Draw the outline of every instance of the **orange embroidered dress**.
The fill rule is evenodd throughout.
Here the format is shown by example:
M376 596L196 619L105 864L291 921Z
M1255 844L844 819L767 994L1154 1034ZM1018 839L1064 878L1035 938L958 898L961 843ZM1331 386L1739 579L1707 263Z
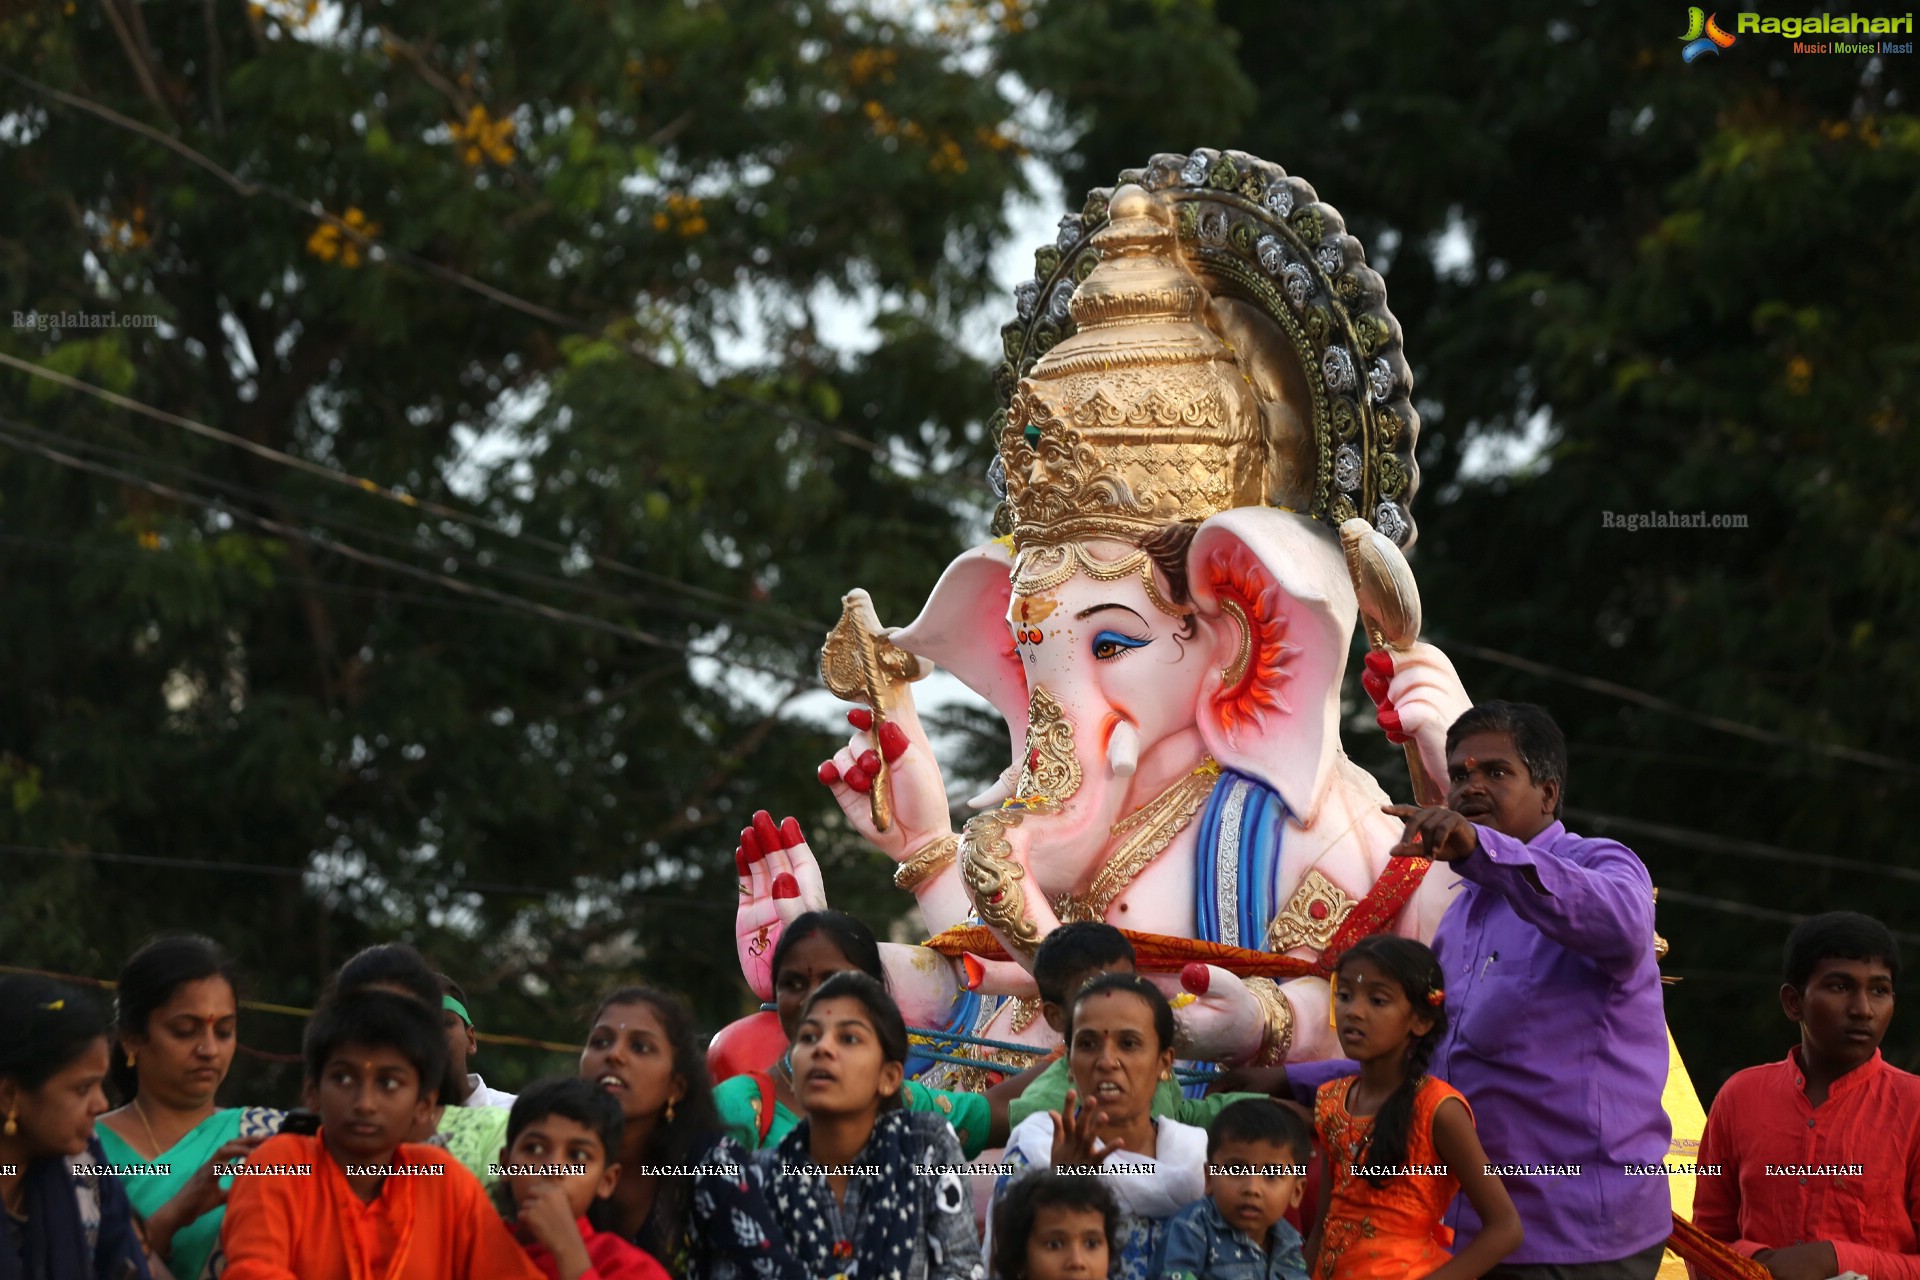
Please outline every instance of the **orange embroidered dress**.
M1419 1170L1390 1178L1378 1188L1353 1171L1370 1161L1365 1149L1375 1118L1351 1116L1347 1110L1347 1097L1358 1076L1346 1076L1323 1084L1316 1094L1315 1128L1326 1149L1332 1182L1332 1196L1314 1268L1314 1280L1416 1280L1448 1262L1452 1233L1441 1221L1459 1189L1458 1180L1449 1174ZM1466 1099L1445 1082L1429 1076L1422 1080L1416 1092L1405 1164L1430 1169L1442 1163L1432 1141L1434 1111L1446 1098Z

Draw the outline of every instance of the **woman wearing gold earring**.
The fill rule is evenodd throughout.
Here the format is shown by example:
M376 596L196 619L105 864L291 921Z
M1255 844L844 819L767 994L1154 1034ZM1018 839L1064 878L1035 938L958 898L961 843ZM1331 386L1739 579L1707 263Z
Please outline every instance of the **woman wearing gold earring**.
M746 1153L724 1133L716 1112L693 1017L678 999L646 987L625 987L606 995L593 1017L580 1058L579 1074L618 1101L624 1120L619 1180L602 1208L609 1229L660 1261L677 1280L808 1280L785 1247L757 1182L748 1176Z
M211 1280L223 1267L217 1246L224 1213L224 1190L233 1179L217 1177L215 1169L237 1162L279 1128L283 1112L264 1108L220 1108L215 1098L237 1052L237 997L233 964L217 944L200 936L175 936L152 940L123 965L116 989L116 1032L121 1052L112 1069L113 1085L127 1104L101 1118L100 1141L110 1163L120 1171L132 1207L142 1217L150 1259L162 1262L177 1280Z
M0 1132L0 1280L26 1276L81 1280L151 1279L124 1190L118 1178L96 1172L108 1163L95 1136L95 1121L107 1108L103 1087L110 1063L106 1020L91 1000L58 984L33 976L0 977Z

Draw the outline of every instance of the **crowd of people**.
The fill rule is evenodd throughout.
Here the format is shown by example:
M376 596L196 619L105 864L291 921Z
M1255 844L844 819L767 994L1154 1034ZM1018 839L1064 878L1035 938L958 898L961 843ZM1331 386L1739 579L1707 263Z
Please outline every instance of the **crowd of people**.
M610 991L584 1027L577 1073L505 1094L468 1069L476 1045L467 993L404 943L371 947L342 966L304 1031L302 1094L284 1109L220 1104L240 1032L236 971L217 943L199 936L161 936L126 960L110 1014L86 994L38 975L0 977L0 1280L427 1280L545 1277L610 1280L1399 1280L1651 1280L1673 1227L1667 1187L1666 1046L1646 868L1617 842L1573 836L1559 821L1567 758L1559 731L1538 707L1483 703L1452 727L1447 805L1393 810L1407 822L1399 853L1451 862L1461 881L1432 944L1381 933L1343 952L1331 977L1341 1060L1224 1072L1197 1098L1175 1082L1179 1003L1138 972L1127 936L1106 923L1070 923L1046 937L1033 964L1043 1017L1063 1038L1058 1054L982 1093L937 1090L908 1077L909 1037L866 924L831 910L806 913L783 928L771 958L777 1013L788 1047L767 1069L711 1082L695 1017L676 997L641 986ZM1835 912L1806 919L1788 937L1781 1006L1800 1034L1784 1061L1736 1074L1716 1097L1697 1159L1696 1228L1778 1280L1920 1280L1920 1080L1881 1060L1901 960L1893 933L1871 917Z

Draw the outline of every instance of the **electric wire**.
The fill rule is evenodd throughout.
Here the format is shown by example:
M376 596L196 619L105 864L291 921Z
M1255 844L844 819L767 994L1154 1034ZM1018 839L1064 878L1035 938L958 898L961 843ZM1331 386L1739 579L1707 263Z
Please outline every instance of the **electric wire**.
M188 856L182 857L80 848L67 848L6 843L0 845L0 855L90 861L118 865L144 866L282 879L331 879L328 872L315 868L258 864ZM457 892L493 896L547 899L581 895L582 889L564 886L550 887L487 881L450 881L435 879L431 882ZM701 910L735 912L735 905L692 896L658 894L649 889L643 891L644 902Z
M635 341L614 341L604 327L524 298L455 269L410 252L350 224L325 209L318 201L305 200L278 185L239 177L185 142L85 97L55 88L0 64L0 74L49 99L156 142L220 180L244 199L266 196L306 216L316 218L336 228L344 237L382 252L369 255L370 260L400 262L434 278L551 325L604 340L633 359L672 376L684 378L704 393L730 398L825 439L867 451L884 462L889 451L879 443L738 389L706 382L693 371L661 360Z
M1564 812L1590 833L1605 835L1615 830L1626 835L1640 836L1709 853L1733 855L1758 860L1846 871L1861 871L1894 880L1920 884L1920 868L1783 848L1698 830L1567 806Z
M582 554L596 567L683 594L742 609L755 609L775 617L782 612L769 606L745 604L729 596L578 547L566 545L445 504L407 494L361 476L293 455L64 374L0 352L0 364L100 399L112 405L246 451L260 457L340 485L439 518L492 533L565 558ZM813 625L792 615L786 615L789 626L804 627Z
M238 508L218 498L206 498L103 464L84 459L1 430L0 441L57 463L138 487L161 497L220 512L282 537L290 538L354 561L438 585L454 592L484 600L551 621L598 631L626 640L788 680L795 679L795 673L717 651L707 652L628 625L544 604L361 549L340 540L320 535Z
M506 1046L537 1048L553 1052L577 1055L581 1049L579 1045L558 1043L510 1033L483 1033L475 1031L474 1036L478 1041ZM77 985L82 985L109 991L117 989L116 981L35 968L0 965L0 973L38 976ZM309 1018L315 1010L305 1007L240 998L236 1003L240 1009ZM272 1053L243 1046L251 1056L286 1063L297 1063L303 1060L301 1055Z
M1920 778L1920 764L1873 752L1836 744L1822 743L1692 710L1673 701L1616 682L1595 678L1491 648L1456 640L1441 644L1447 652L1464 654L1596 692L1721 732L1774 746L1785 746Z
M622 593L587 582L523 568L511 562L485 559L473 549L422 543L403 534L375 528L253 487L216 477L162 457L119 449L99 442L45 431L0 413L0 424L43 443L70 446L136 465L156 467L178 478L302 517L333 530L431 556L482 572L496 573L532 585L546 586L606 602L624 605L645 603L732 625L762 621L751 604L739 600L741 615L640 593ZM782 628L800 635L799 626Z

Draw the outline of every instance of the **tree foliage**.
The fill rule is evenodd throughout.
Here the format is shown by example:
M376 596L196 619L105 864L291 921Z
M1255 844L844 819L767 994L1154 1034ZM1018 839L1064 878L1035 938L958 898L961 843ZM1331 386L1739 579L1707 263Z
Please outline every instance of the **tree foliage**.
M746 998L730 954L735 835L758 806L798 814L816 835L840 903L883 920L901 908L877 856L849 845L812 774L835 740L782 711L802 687L841 590L861 582L902 622L959 539L980 454L983 371L948 339L954 319L979 300L1021 156L1003 88L966 70L973 25L948 34L856 4L238 3L41 5L0 24L0 59L29 79L0 82L0 293L35 312L157 316L158 326L12 328L5 351L338 474L291 466L9 371L0 376L0 513L7 579L0 754L10 784L0 956L71 973L106 974L150 931L201 928L234 948L263 997L298 1004L356 946L410 938L470 987L484 1025L567 1040L596 988L630 975L687 991L714 1018ZM876 346L850 353L822 338L822 315L860 304L877 310ZM261 1021L253 1036L288 1047L298 1025Z

